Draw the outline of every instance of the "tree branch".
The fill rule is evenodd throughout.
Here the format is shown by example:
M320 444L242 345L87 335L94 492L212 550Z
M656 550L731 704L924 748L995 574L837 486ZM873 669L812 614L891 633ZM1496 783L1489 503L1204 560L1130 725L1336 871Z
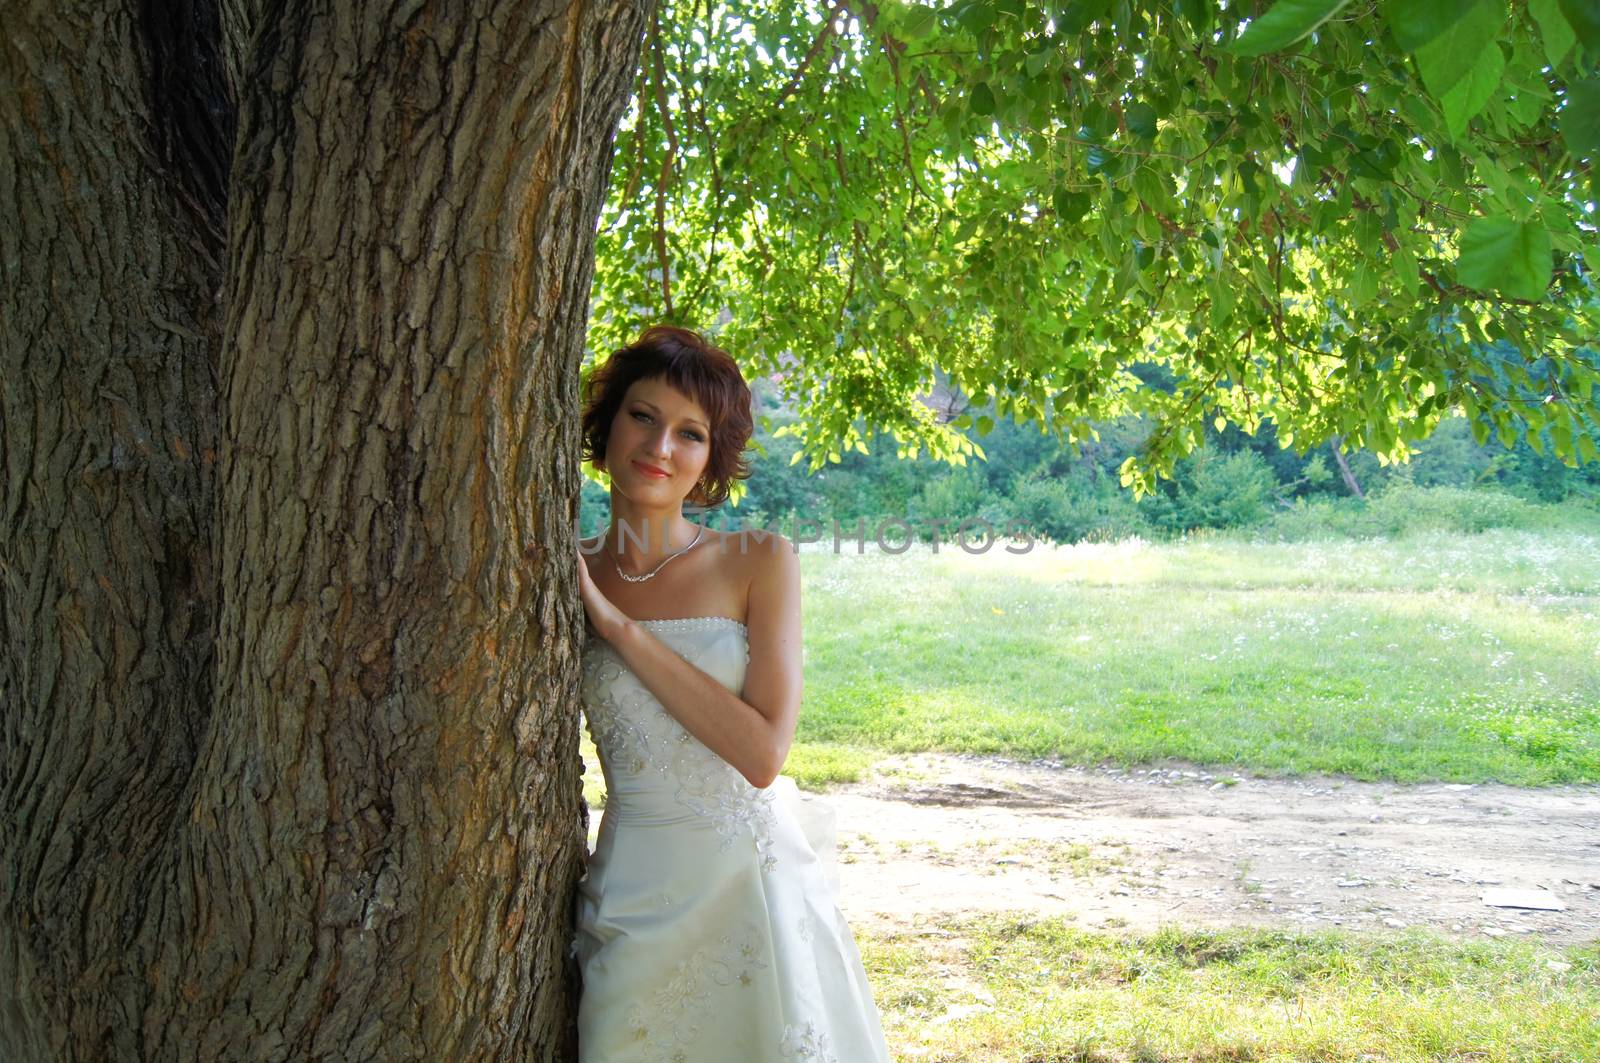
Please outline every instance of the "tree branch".
M787 98L797 90L807 70L835 31L834 24L838 15L846 10L846 0L837 0L825 19L822 27L810 48L786 84L773 103L773 112L779 109Z
M654 243L660 268L664 313L670 319L673 315L670 286L670 265L665 236L665 202L667 185L670 181L672 167L678 151L677 137L669 115L665 85L665 70L660 30L659 9L652 9L651 43L655 80L655 98L668 146L663 158L661 173L656 186Z

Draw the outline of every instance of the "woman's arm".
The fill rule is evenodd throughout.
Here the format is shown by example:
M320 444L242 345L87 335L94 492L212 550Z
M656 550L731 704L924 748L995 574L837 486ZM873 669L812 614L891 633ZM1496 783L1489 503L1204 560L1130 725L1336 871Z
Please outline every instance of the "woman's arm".
M747 624L749 655L742 698L682 657L643 626L625 618L605 636L640 681L688 731L760 789L770 785L780 773L794 737L802 691L800 584L799 559L789 541L775 534L752 555Z

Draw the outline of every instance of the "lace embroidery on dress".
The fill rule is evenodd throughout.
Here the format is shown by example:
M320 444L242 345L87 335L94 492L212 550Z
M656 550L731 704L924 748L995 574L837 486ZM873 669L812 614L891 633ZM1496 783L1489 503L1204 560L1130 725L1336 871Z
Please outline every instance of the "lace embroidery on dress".
M754 985L751 973L767 966L762 957L762 944L759 927L748 922L739 935L725 934L719 940L720 947L715 957L710 957L704 946L676 964L673 976L654 990L648 1001L632 1004L627 1017L628 1027L635 1039L649 1041L670 1063L690 1063L688 1051L701 1034L712 988Z
M779 1048L783 1059L810 1061L814 1063L840 1063L832 1050L825 1032L817 1030L815 1021L808 1020L803 1027L792 1024L786 1024Z
M773 852L776 821L774 791L755 788L733 767L690 734L636 678L619 696L612 683L625 671L608 644L599 643L585 664L586 704L594 709L588 716L591 739L617 769L637 775L650 766L677 782L676 800L691 811L710 820L722 839L721 850L727 851L745 830L751 832L763 872L773 871L777 862ZM649 622L682 628L728 618L700 617ZM693 664L703 650L684 655Z

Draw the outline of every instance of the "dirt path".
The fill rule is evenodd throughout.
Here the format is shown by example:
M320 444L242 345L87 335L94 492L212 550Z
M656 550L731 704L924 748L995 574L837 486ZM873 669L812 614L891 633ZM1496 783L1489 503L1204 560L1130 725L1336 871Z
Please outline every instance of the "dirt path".
M917 754L880 761L873 778L819 795L837 814L839 905L853 925L882 928L913 926L934 913L1018 909L1073 917L1085 928L1155 929L1164 922L1198 928L1243 925L1385 931L1413 925L1460 937L1532 935L1556 945L1600 941L1600 785L1524 789L1496 784L1390 784L1314 776L1286 780L1216 775L1183 763L1138 770L1068 768L988 757ZM1496 886L1541 889L1566 907L1559 911L1489 907L1480 894Z

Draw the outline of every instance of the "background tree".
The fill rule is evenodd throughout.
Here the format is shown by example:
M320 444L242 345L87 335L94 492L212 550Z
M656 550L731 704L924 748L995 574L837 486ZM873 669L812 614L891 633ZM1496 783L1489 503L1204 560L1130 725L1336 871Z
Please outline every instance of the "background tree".
M0 876L0 1059L555 1058L571 1051L570 902L584 844L573 696L582 626L569 541L579 467L573 410L592 265L592 233L648 3L481 3L442 5L28 5L9 12L0 70L0 400L4 469L0 586L3 872Z
M955 0L947 5L840 0L830 6L684 0L667 4L650 31L602 228L592 347L599 351L661 316L703 325L732 309L721 336L759 371L778 370L784 351L800 356L782 384L800 414L798 459L816 468L888 431L900 453L963 460L994 422L989 414L944 423L919 400L942 374L995 413L1041 424L1077 444L1095 434L1089 423L1141 412L1157 423L1142 452L1123 463L1121 481L1143 495L1202 439L1203 425L1276 423L1279 441L1305 451L1332 438L1397 461L1452 408L1465 412L1478 438L1549 446L1570 465L1600 459L1596 418L1595 157L1600 150L1600 12L1590 0L1286 0L1221 4L1195 0ZM1154 360L1171 368L1172 388L1150 388L1132 366Z

